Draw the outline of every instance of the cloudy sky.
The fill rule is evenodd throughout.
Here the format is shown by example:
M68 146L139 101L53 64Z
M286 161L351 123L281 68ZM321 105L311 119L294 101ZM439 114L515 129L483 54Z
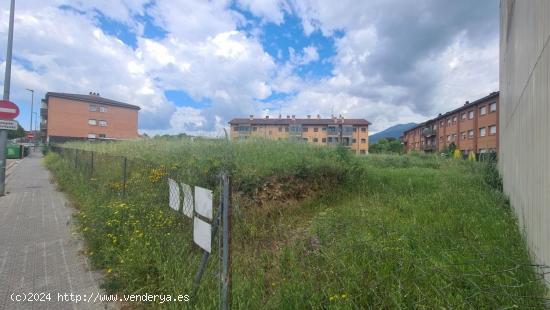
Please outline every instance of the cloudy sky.
M294 114L298 116L341 114L349 118L365 118L372 122L372 131L379 131L397 123L418 122L461 105L467 100L474 100L498 89L498 0L366 0L362 1L350 0L179 0L17 0L16 8L11 97L21 108L20 123L28 129L30 118L30 94L25 88L35 89L35 107L47 91L78 93L100 92L101 96L141 106L139 131L153 134L185 132L195 134L219 135L231 118L253 114L258 116ZM1 0L0 5L0 81L3 86L9 9L9 0Z

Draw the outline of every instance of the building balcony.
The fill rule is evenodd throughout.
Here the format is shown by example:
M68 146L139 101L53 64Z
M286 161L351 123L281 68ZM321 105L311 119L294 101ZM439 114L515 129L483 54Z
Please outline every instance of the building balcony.
M421 146L421 150L426 151L435 151L437 149L436 145L432 144L433 145L423 145Z
M424 137L428 137L435 136L437 134L436 130L435 130L432 128L424 128L422 132L422 133Z
M47 116L48 114L48 109L46 108L41 108L40 111L41 116Z

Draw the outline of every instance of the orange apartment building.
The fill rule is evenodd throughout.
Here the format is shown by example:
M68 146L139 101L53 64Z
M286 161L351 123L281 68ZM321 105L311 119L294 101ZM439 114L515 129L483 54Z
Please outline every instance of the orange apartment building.
M489 152L497 152L499 143L498 133L499 111L499 92L493 92L487 96L479 99L473 102L466 102L464 106L438 116L404 132L403 140L406 151L418 151L431 152L442 151L447 147L453 143L464 155L468 155L471 151L477 154Z
M327 119L323 119L318 115L313 119L309 114L307 118L297 118L294 116L271 118L267 116L264 118L255 118L251 114L249 118L238 118L234 119L229 122L231 129L231 137L233 140L246 139L250 137L281 140L286 139L291 139L298 140L318 145L343 145L349 148L358 154L368 154L368 127L371 123L364 119L346 119L342 117L334 117Z
M48 92L42 100L41 113L41 137L44 142L62 142L70 140L99 139L115 140L120 139L133 139L138 137L138 113L140 107L124 103L101 97L99 94L91 93L88 95Z

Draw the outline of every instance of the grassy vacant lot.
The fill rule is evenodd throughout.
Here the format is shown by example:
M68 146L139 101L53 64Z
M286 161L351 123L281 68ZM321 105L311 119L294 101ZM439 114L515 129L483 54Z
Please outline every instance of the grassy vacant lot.
M96 151L93 176L84 169L75 169L70 157L49 153L46 160L61 188L69 193L78 205L80 228L89 244L88 253L96 267L106 270L105 288L109 291L123 293L178 294L191 293L192 278L197 269L200 253L191 241L190 222L167 208L165 175L176 175L192 184L216 189L216 175L221 168L231 172L234 187L233 274L233 306L238 309L277 308L287 309L304 308L544 308L546 291L532 268L525 245L505 197L489 186L481 164L417 155L356 157L339 148L320 148L303 144L261 141L227 144L221 141L156 140L98 144L74 143L67 146ZM199 308L216 308L218 303L217 263L215 250L198 295L190 305ZM125 200L111 192L120 188L117 175L119 158L100 156L99 152L145 159L132 162ZM182 308L177 304L145 304L144 307Z

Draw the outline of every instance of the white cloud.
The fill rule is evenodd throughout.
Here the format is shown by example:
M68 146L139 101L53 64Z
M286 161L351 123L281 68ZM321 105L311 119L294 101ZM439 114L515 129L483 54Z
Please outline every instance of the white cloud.
M255 15L262 18L266 21L275 23L276 24L281 24L284 20L284 12L290 10L290 8L286 1L282 0L238 0L239 5L246 10L250 11Z

